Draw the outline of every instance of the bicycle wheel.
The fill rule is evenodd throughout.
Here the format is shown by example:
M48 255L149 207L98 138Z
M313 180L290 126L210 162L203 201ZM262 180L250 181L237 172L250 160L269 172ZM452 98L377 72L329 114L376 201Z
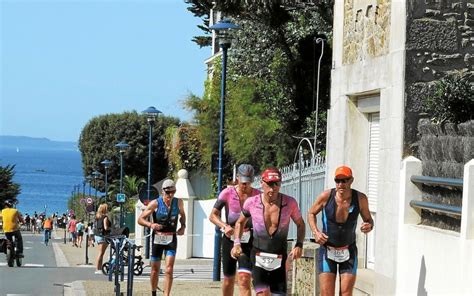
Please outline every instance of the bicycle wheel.
M109 262L104 262L106 263L103 263L102 267L102 271L104 275L108 275L110 265Z
M14 254L13 245L12 247L11 245L7 247L6 254L7 263L9 267L13 267L14 265L14 259L13 252Z
M134 275L139 276L143 273L144 268L143 267L143 262L135 262L134 267L133 265L134 269L133 271Z

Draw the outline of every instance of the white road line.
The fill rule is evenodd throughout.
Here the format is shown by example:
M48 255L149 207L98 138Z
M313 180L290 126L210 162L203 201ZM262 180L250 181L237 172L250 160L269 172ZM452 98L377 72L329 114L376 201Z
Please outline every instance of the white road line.
M57 267L68 267L70 266L63 252L58 245L58 243L52 243L55 256L56 262Z
M24 267L43 267L46 265L42 264L38 264L29 263L21 265ZM0 262L0 266L7 266L7 263L5 262Z

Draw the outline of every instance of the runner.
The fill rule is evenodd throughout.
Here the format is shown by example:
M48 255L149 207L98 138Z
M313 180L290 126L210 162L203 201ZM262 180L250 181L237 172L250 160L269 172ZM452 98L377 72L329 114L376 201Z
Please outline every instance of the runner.
M251 253L251 258L253 265L252 273L254 289L258 295L286 295L287 291L286 261L288 257L293 259L297 259L301 257L305 230L305 224L297 204L296 200L292 197L279 193L281 182L281 174L279 170L275 168L268 168L263 172L261 185L264 193L248 198L245 202L243 206L241 215L235 225L235 233L237 238L234 241L234 246L231 253L234 258L241 256L242 252L241 242L243 230L249 218L252 218L253 226L253 247ZM297 242L289 255L287 252L287 238L291 218L297 227Z
M168 296L170 295L173 279L173 269L175 260L177 244L177 235L183 235L186 227L186 218L184 210L183 200L178 198L173 198L176 191L174 180L166 179L162 185L162 195L149 203L147 207L138 218L138 223L143 226L150 228L152 231L152 240L153 244L150 259L151 268L150 281L153 296L157 296L158 283L160 270L160 266L163 253L165 253L165 262L166 266L165 271L164 295ZM180 227L177 231L178 215L179 217ZM148 216L152 216L153 222L149 222Z
M357 251L355 231L359 214L364 221L360 228L363 233L369 233L373 228L373 221L369 209L367 195L350 188L354 179L352 175L352 170L346 166L336 168L335 175L336 188L326 190L320 194L308 212L308 221L317 243L321 245L318 254L318 268L320 273L319 278L321 295L335 295L335 282L338 269L341 278L340 287L340 295L352 295L353 290L356 278L357 266ZM316 215L322 211L323 230L321 231L317 228Z
M210 221L221 229L224 234L222 241L222 261L224 277L222 288L222 294L225 296L233 295L237 261L239 262L238 277L240 295L251 295L250 279L251 277L251 267L250 254L252 243L252 223L249 219L244 230L245 236L241 239L242 247L242 254L237 260L232 258L230 252L233 246L234 229L235 223L239 217L241 212L241 207L249 196L259 195L260 191L251 187L251 183L254 179L254 168L248 164L243 164L238 167L237 181L237 185L229 187L221 191L209 217ZM221 211L224 206L226 210L226 223L221 220Z

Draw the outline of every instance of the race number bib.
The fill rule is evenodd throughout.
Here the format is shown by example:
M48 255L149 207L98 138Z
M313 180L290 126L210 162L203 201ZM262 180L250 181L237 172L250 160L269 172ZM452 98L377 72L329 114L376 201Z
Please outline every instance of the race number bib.
M248 243L250 240L251 234L250 230L245 230L243 233L240 241L242 242L240 243ZM232 234L231 239L233 242L234 240L234 234Z
M173 233L170 233L156 232L154 238L154 244L163 245L169 245L173 240Z
M329 246L327 248L327 258L339 263L347 261L350 257L350 253L348 247L349 246L339 247L338 248Z
M281 255L269 253L260 252L256 254L256 266L264 269L268 271L272 271L278 269L281 265L282 261L282 257Z

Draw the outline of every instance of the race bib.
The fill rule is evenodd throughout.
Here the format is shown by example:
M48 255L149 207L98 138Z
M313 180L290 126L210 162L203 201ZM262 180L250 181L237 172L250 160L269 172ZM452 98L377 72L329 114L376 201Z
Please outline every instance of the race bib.
M247 230L243 232L241 239L240 238L241 243L248 243L250 240L251 234L250 230ZM231 235L231 240L234 241L234 234Z
M350 253L348 247L349 246L339 247L339 248L328 246L327 249L327 258L339 263L347 261L350 257Z
M281 266L282 260L282 256L280 255L269 253L260 252L256 254L256 266L264 269L268 271L272 271L277 269Z
M169 245L173 240L173 233L170 233L156 232L154 238L154 244L163 245Z

